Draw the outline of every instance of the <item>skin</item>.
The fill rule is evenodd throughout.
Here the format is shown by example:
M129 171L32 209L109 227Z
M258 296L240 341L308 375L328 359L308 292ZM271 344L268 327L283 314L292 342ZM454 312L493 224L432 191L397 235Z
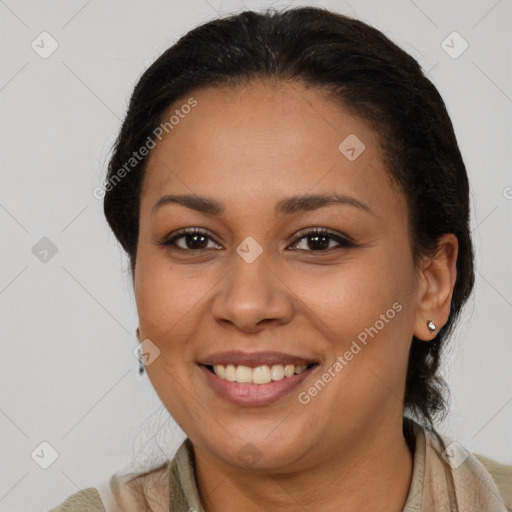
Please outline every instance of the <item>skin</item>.
M316 510L331 511L402 511L410 485L413 460L402 433L403 400L408 353L413 335L427 342L436 335L428 332L427 321L432 319L439 329L447 321L456 273L457 240L451 233L442 237L436 258L423 258L419 271L413 267L405 196L391 182L383 163L379 136L363 120L348 113L317 89L306 89L300 84L255 82L245 86L202 89L192 94L199 104L151 151L141 196L140 225L134 284L140 324L139 340L151 339L161 354L145 369L160 399L194 445L198 489L206 511ZM220 397L207 383L196 363L209 354L229 350L278 350L317 359L319 367L296 391L274 403L256 407L240 407ZM397 301L403 307L306 406L298 402L297 393L308 390L365 329L375 324ZM334 192L349 195L367 204L374 213L346 205L334 205L288 215L275 215L275 203L291 195ZM204 214L177 204L167 204L152 214L153 205L165 194L195 194L219 200L226 207L223 215ZM295 236L301 229L323 227L353 239L356 247L344 247L330 238L329 249L321 251L311 238ZM189 237L176 240L174 248L155 245L180 228L201 228L210 232L199 251ZM365 143L364 153L350 162L337 147L351 133ZM250 235L262 247L262 254L249 265L235 250ZM255 446L260 459L248 466L237 455L247 442Z

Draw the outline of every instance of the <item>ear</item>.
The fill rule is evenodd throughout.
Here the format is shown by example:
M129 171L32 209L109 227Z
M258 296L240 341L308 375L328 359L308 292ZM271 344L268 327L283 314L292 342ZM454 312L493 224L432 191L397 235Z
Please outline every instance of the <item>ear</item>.
M457 273L456 268L458 249L458 240L454 234L450 233L443 235L439 240L437 249L433 257L426 258L420 277L421 281L418 290L418 299L414 329L414 337L427 341L434 338L447 321L449 316L452 296ZM431 319L437 328L435 333L430 333L427 324Z

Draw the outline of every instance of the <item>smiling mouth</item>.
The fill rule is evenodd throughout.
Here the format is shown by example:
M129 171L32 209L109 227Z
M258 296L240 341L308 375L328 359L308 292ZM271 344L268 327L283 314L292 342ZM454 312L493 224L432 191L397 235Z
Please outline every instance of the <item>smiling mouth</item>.
M222 380L244 384L266 384L287 379L300 374L318 365L318 363L312 363L307 365L279 364L250 367L251 366L228 364L202 365Z

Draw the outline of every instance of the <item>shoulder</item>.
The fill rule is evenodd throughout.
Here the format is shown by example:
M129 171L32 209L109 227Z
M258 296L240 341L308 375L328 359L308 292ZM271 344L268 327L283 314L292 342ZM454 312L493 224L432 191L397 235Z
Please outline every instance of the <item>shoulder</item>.
M425 442L425 450L432 455L428 457L430 470L434 472L432 478L439 483L445 478L441 475L451 475L450 480L455 487L455 491L460 494L462 501L474 507L467 510L484 510L477 507L484 502L488 506L485 510L503 510L504 505L507 511L512 512L512 465L502 464L465 448L445 434L441 434L434 429L428 428L420 425L416 431L423 431Z
M62 503L47 512L100 512L129 510L134 512L150 510L154 512L165 512L169 510L169 460L144 472L119 472L112 474L109 478L98 485L84 489L70 496ZM151 508L147 509L149 504Z
M90 487L82 490L68 497L66 500L56 507L51 509L49 512L106 512L99 493L97 489Z
M502 464L477 453L473 453L473 454L487 470L490 474L499 490L502 497L507 507L512 511L512 465L508 465Z

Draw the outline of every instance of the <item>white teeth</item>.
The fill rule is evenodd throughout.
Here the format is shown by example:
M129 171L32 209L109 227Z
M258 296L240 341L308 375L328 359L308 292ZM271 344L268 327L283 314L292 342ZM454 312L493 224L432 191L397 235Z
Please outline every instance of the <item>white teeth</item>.
M293 365L287 365L285 366L284 367L284 371L285 377L290 377L293 375L294 375L295 366Z
M213 366L214 372L220 378L233 382L246 383L265 384L273 381L277 381L297 375L306 370L307 365L285 365L279 364L270 366L266 365L259 366L254 368L242 365L237 366L232 364L225 365L217 364Z
M226 366L225 373L225 379L232 382L236 381L236 366L230 364ZM215 371L215 366L214 369Z
M271 379L275 381L283 379L285 376L284 369L283 365L273 365L271 368Z
M271 382L271 372L269 366L265 365L263 366L255 367L252 372L252 381L257 384L263 384Z
M225 378L226 369L224 366L220 365L214 365L214 370L217 375L222 378Z
M236 372L236 381L240 383L248 383L252 382L252 368L245 366L241 365L237 367Z

